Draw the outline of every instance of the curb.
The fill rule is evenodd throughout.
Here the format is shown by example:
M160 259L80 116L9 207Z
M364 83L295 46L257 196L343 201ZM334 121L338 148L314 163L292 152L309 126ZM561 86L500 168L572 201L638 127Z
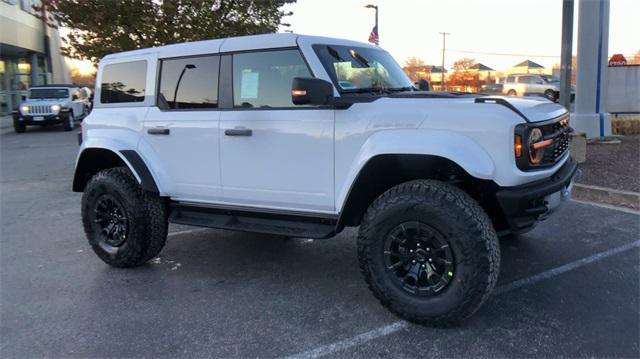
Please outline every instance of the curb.
M610 188L575 183L572 192L572 197L579 200L589 201L606 204L625 207L637 210L640 210L640 193L629 191L618 190Z

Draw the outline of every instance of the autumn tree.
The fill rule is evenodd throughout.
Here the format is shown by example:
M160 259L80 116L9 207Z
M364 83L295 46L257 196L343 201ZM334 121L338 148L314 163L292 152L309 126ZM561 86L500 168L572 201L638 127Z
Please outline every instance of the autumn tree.
M404 64L403 69L408 76L412 81L416 81L427 78L430 72L430 68L426 66L423 60L417 57L410 57L405 60Z
M479 77L477 71L472 71L473 67L477 64L475 59L469 58L462 58L462 59L455 61L453 65L453 71L448 82L448 85L455 86L461 86L465 88L472 87L476 88L480 86L480 82Z
M50 26L61 26L70 30L61 49L63 54L72 58L89 59L95 63L106 54L140 48L190 41L275 32L285 16L291 15L280 8L285 4L294 2L297 0L265 0L255 1L233 0L43 0L41 7L35 7L36 13L40 14L47 13L45 20Z

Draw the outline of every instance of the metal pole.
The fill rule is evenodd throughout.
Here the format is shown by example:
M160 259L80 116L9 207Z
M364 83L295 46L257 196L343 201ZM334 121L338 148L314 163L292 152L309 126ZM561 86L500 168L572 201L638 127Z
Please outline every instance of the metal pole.
M378 38L378 46L380 43L380 30L378 26L378 6L375 6L375 25Z
M441 78L441 90L444 91L445 89L445 58L446 40L446 36L451 34L450 33L444 32L440 32L440 33L443 37L442 53L442 57Z
M565 108L570 109L571 101L571 84L572 62L572 51L573 29L574 7L574 0L563 0L562 15L562 28L561 51L560 84L560 102Z

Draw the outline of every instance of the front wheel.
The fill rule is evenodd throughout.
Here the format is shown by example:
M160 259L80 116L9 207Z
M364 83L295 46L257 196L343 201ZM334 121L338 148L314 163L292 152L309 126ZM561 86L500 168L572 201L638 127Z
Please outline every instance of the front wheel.
M499 271L500 254L498 238L489 218L476 201L458 188L441 182L429 180L406 182L391 189L375 200L366 213L360 227L358 241L358 253L361 270L370 288L383 305L399 316L415 323L442 326L455 324L475 313L488 297L496 283Z
M16 120L13 121L14 131L17 133L24 133L26 130L26 126L22 123Z
M88 240L93 250L104 262L115 267L133 267L143 264L157 255L164 246L167 235L168 226L166 205L160 196L143 190L131 172L126 167L119 167L104 170L99 172L90 180L85 189L82 199L82 216L84 229Z
M75 125L75 117L73 113L73 111L69 111L67 117L65 118L63 118L63 127L64 131L72 131Z

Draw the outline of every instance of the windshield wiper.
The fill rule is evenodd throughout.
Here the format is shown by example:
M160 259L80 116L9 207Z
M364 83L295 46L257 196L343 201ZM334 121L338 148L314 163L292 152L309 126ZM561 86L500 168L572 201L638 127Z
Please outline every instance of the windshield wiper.
M391 91L394 92L411 91L415 90L414 89L414 87L408 86L406 87L389 88L385 88L385 90Z
M342 90L341 93L363 93L380 94L389 93L386 88L374 87L370 87L372 88L366 88L348 89Z

